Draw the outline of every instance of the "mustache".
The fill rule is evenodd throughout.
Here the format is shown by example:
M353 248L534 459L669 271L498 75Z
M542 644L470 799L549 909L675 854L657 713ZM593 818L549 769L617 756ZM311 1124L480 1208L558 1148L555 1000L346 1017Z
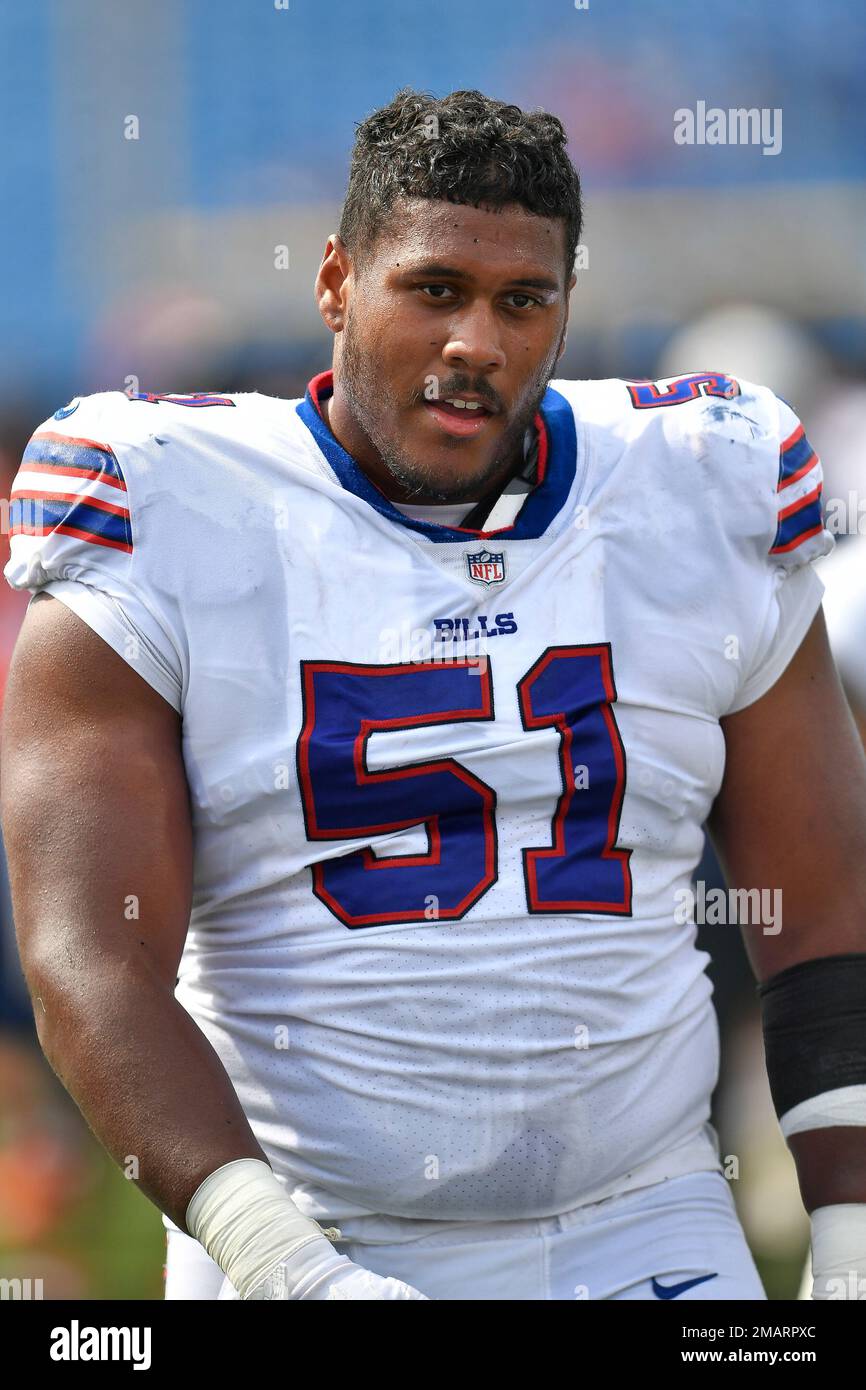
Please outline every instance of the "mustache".
M486 381L473 383L467 378L454 378L444 383L440 383L434 392L428 385L420 389L413 395L413 403L421 404L429 400L445 399L462 394L477 395L492 413L502 413L503 404L499 396Z

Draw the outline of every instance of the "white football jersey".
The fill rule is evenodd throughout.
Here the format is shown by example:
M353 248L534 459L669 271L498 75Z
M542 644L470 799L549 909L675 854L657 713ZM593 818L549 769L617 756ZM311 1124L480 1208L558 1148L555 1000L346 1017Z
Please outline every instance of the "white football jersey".
M366 1214L476 1220L552 1216L613 1191L720 1164L707 1116L718 1069L717 1029L703 954L676 909L702 851L702 826L724 776L722 717L758 699L782 673L816 613L822 590L809 562L833 546L820 515L821 468L790 408L766 389L710 372L661 382L553 381L538 413L538 477L511 523L487 534L443 525L392 506L335 440L318 406L333 380L322 372L300 402L250 394L180 397L102 393L71 403L34 433L13 488L10 584L56 595L108 642L183 716L183 749L195 823L194 903L176 994L218 1052L263 1150L304 1212L332 1222Z

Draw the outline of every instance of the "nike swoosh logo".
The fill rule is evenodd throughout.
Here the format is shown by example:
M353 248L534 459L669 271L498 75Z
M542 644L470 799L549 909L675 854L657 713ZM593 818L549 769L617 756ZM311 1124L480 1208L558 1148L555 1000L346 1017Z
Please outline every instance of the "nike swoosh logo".
M652 1285L654 1294L660 1299L674 1299L686 1291L711 1279L717 1277L717 1273L712 1273L707 1275L696 1277L671 1286L662 1286L653 1276Z

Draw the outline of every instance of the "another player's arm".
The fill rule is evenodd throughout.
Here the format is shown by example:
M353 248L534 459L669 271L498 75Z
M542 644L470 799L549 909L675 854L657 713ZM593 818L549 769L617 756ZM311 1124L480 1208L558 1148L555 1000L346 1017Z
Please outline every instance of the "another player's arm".
M821 611L780 680L756 702L722 721L727 749L724 782L712 812L710 830L731 886L781 889L782 925L778 934L765 933L761 924L743 925L743 935L753 968L762 984L795 966L822 959L824 967L810 966L782 979L771 1011L769 992L763 1001L770 1077L782 1093L786 1086L785 1068L825 1070L827 1091L863 1081L866 954L866 759L830 653ZM854 1123L812 1128L790 1134L788 1141L796 1162L803 1201L808 1211L829 1206L866 1203L866 1121L858 1114ZM822 1055L810 1057L808 1029L821 1031L823 1007L827 1015ZM794 1002L793 988L805 1005L798 1019L785 1016ZM828 959L853 956L847 963Z
M109 1152L121 1166L136 1158L138 1186L183 1229L192 1193L218 1164L241 1158L264 1159L221 1062L204 1035L174 997L174 984L189 922L192 873L192 841L189 795L181 753L181 720L172 707L116 653L61 602L42 594L29 607L11 664L4 707L2 766L2 815L17 933L40 1042L50 1063Z

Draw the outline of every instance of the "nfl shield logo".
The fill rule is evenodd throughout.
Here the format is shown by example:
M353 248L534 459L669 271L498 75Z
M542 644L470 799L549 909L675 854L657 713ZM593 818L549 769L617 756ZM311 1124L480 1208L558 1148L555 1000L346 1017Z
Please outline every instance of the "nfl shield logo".
M487 586L503 582L505 578L505 557L504 552L493 552L486 549L478 552L467 554L466 559L470 579Z

